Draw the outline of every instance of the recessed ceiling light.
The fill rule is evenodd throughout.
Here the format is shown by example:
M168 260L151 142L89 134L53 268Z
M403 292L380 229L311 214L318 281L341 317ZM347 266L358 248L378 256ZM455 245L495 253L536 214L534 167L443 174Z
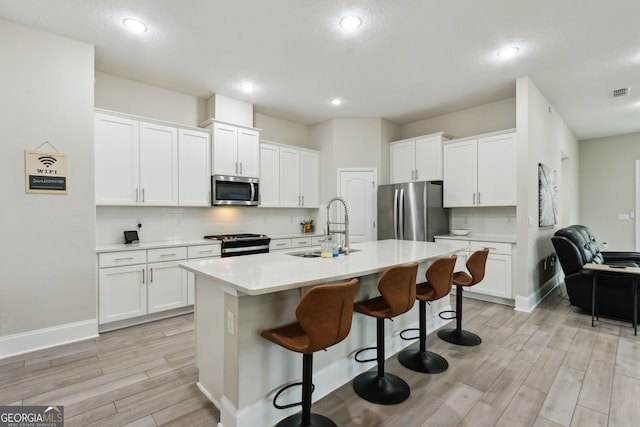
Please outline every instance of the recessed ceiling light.
M341 105L343 101L342 100L338 98L335 98L330 101L332 105L336 106Z
M147 30L147 26L142 21L132 18L125 18L122 23L125 27L130 30L134 32L146 32Z
M519 53L519 48L517 47L510 47L502 49L496 53L499 58L505 59L508 59L513 57Z
M253 92L255 89L255 85L254 85L251 83L242 83L240 86L241 89L246 92Z
M346 30L352 30L357 28L362 24L362 20L360 17L356 16L346 16L341 19L340 24L341 27Z

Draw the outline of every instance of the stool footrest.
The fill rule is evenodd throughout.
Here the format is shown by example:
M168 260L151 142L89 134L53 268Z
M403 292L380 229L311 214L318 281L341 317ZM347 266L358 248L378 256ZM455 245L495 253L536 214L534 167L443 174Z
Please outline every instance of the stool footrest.
M304 385L301 381L296 383L292 383L280 389L275 395L273 399L273 406L278 409L283 410L281 409L286 409L302 405L302 401L294 403L283 405L278 404L277 401L280 395L287 390L293 387ZM311 383L311 394L315 390L315 386Z
M454 310L447 310L439 312L438 316L442 319L445 320L452 320L457 319L457 312ZM448 317L444 317L447 316L448 314Z
M366 351L377 350L377 347L368 347L358 350L354 355L354 359L356 362L363 363L370 362L378 360L377 359L376 357L369 359L359 359L358 357L362 352Z
M415 340L420 338L420 336L419 335L411 337L406 337L402 334L404 334L411 331L418 331L421 329L417 328L408 328L403 330L402 330L399 335L401 338L401 339L409 341L410 340Z

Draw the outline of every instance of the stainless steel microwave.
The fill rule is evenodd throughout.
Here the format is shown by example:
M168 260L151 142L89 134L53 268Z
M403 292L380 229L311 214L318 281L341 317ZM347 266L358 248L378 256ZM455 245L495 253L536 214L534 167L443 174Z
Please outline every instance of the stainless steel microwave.
M219 175L212 175L212 206L226 206L230 205L243 206L256 206L260 204L259 187L259 178L254 178Z

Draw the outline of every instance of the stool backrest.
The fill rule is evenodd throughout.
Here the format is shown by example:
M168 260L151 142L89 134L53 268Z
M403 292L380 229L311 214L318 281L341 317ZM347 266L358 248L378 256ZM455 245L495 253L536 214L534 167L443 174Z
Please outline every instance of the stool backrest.
M484 248L474 252L469 258L466 263L466 266L470 273L473 279L471 285L473 285L483 280L485 272L486 261L489 253L489 249Z
M297 306L296 315L298 322L309 338L309 346L305 353L311 353L329 347L342 341L349 333L351 326L354 299L357 288L358 279L353 279L348 282L339 284L321 285L314 287L305 294Z
M445 258L440 258L434 261L428 268L426 272L426 279L433 289L435 294L431 297L434 301L448 295L451 290L453 281L453 274L457 255L452 255L451 257Z
M388 318L391 318L409 311L413 306L416 296L416 281L418 265L416 262L389 268L383 275L380 280L378 285L378 289L389 308Z

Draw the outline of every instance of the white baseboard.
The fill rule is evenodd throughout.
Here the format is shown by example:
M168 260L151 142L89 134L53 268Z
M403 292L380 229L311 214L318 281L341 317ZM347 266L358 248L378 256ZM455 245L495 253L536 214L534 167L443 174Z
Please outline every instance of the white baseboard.
M31 331L23 333L0 337L0 359L6 358L18 355L48 348L70 343L94 338L98 336L98 325L97 318L85 321L72 323Z
M516 296L515 301L515 310L530 313L541 303L544 298L548 295L562 282L560 273L545 282L539 289L538 289L527 297Z

